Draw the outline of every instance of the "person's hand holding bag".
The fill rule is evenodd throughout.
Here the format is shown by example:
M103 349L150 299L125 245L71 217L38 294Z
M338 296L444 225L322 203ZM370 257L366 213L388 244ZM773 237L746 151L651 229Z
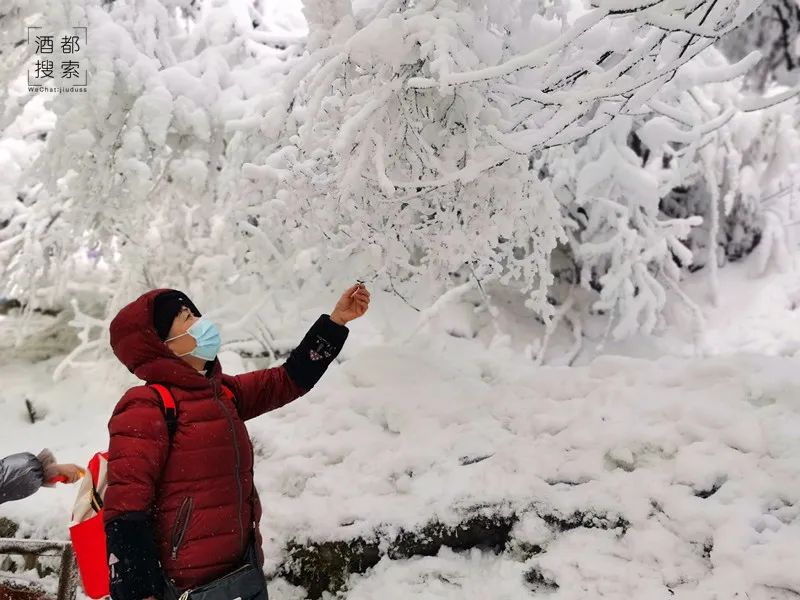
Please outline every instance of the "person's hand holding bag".
M362 316L367 312L370 300L370 293L363 284L360 282L349 288L342 294L329 318L336 324L343 325L352 320Z
M48 449L44 449L37 457L42 466L43 476L43 481L42 485L46 487L53 487L58 483L62 483L69 484L74 483L84 476L84 470L78 466L73 464L58 464L52 452Z

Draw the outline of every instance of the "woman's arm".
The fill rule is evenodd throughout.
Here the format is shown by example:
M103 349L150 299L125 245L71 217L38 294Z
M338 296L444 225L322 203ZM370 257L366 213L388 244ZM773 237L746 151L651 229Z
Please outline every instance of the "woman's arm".
M342 349L349 332L346 323L366 314L370 300L370 294L362 282L345 290L330 315L323 314L310 329L282 366L248 373L234 377L225 377L224 381L232 390L236 397L239 414L243 420L248 420L287 404L312 389Z
M348 328L332 321L328 315L322 315L310 329L282 366L255 371L232 377L225 376L224 382L232 389L237 401L238 412L243 420L251 419L282 406L301 396L314 387L341 350L349 332Z

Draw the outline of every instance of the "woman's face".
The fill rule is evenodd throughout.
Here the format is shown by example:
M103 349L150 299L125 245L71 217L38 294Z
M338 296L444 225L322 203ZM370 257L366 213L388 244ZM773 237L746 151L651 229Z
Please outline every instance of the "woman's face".
M191 352L196 346L196 340L190 335L182 335L199 319L186 307L182 307L174 320L166 339L175 338L165 343L175 354L179 355Z

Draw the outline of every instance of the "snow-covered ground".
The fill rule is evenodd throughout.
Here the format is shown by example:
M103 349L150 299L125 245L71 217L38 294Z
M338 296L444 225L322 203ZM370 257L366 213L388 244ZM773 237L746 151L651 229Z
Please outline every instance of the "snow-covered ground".
M574 367L534 366L525 350L527 332L519 316L501 308L496 325L464 303L448 307L410 338L417 315L395 297L375 291L369 315L353 324L350 339L340 358L313 393L249 424L258 456L256 480L265 510L262 523L269 568L276 568L287 540L340 540L416 529L430 522L454 523L475 506L500 506L521 516L506 553L441 551L437 556L382 561L365 575L353 575L343 596L350 600L383 599L528 598L546 594L554 599L601 598L769 599L800 596L800 572L796 567L800 536L800 393L798 296L794 273L777 273L751 280L745 263L721 270L721 302L715 309L704 305L706 331L694 341L677 324L660 338L607 345L598 357L588 337ZM112 407L132 379L117 365L70 371L55 384L51 377L59 358L34 363L5 360L0 366L0 454L51 447L60 460L83 463L107 442L106 424ZM65 538L75 489L63 487L0 506L0 514L21 523L20 535ZM626 529L579 528L556 532L541 516L568 516L577 511L629 522ZM277 578L270 587L272 600L303 598L302 591ZM254 368L256 364L228 351L220 357L229 373ZM533 586L523 578L531 569L559 588ZM694 297L701 303L705 289L702 273L696 274ZM29 399L43 420L31 425L24 400ZM531 556L518 551L527 544L541 546L544 552ZM14 327L7 318L0 328Z

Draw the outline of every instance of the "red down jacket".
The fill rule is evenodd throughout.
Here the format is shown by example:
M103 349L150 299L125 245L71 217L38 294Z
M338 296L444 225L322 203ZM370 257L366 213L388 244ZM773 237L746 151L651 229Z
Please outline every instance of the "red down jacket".
M202 585L240 566L247 545L254 534L261 565L263 561L259 528L261 508L253 483L253 449L244 421L278 408L306 393L317 381L344 344L348 330L322 315L282 366L234 376L223 375L219 361L215 360L204 375L176 356L163 344L153 327L153 299L165 290L152 290L122 309L110 325L111 345L118 359L142 381L166 385L175 398L179 422L171 446L159 396L154 389L142 385L128 390L117 405L109 422L110 437L107 487L104 508L109 551L121 554L111 586L113 600L139 600L150 595L161 596L153 570L139 564L153 559L145 554L156 553L162 571L182 590ZM234 393L234 401L227 399L221 388L222 383Z

